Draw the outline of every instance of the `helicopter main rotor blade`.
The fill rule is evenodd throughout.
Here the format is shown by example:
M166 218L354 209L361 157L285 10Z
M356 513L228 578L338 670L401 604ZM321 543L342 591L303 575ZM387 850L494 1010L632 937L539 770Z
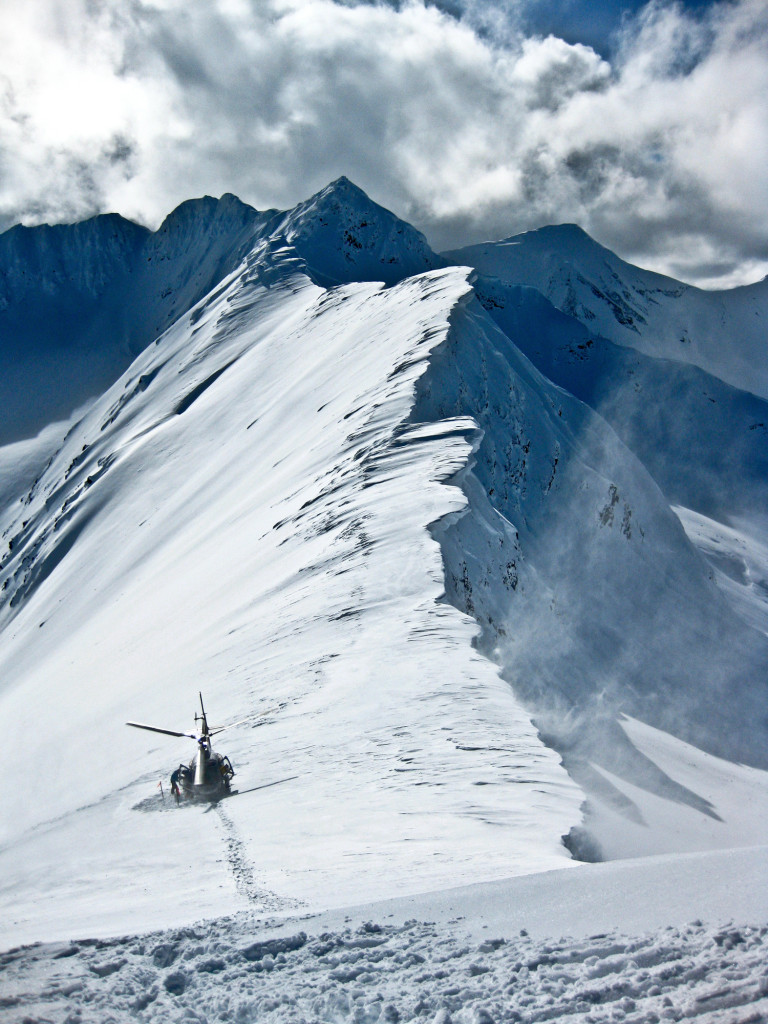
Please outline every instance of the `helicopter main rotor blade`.
M200 737L196 734L174 731L160 728L145 724L133 722L128 722L125 724L133 727L155 732L176 737L183 737L198 740Z

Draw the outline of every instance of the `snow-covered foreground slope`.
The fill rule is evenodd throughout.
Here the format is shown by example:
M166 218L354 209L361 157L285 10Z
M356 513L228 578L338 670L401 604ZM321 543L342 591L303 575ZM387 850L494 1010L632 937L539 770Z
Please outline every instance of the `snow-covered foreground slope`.
M234 909L254 900L265 908L345 902L567 864L560 838L579 818L580 795L492 665L473 650L474 622L438 599L444 589L440 551L426 526L466 505L460 490L444 482L465 464L476 427L467 420L409 424L414 385L468 294L463 271L434 272L396 286L354 285L323 293L278 255L264 263L257 252L218 292L148 349L74 428L45 473L4 519L2 717L9 725L5 756L30 772L3 793L1 872L6 942L16 934L65 934L103 926L102 914L118 929ZM191 753L188 744L125 729L127 718L187 729L199 688L212 715L247 720L225 738L242 789L294 775L284 786L238 797L212 813L197 807L162 815L156 779Z
M766 851L747 850L735 855L714 854L589 866L577 871L557 871L282 922L263 922L246 915L137 937L69 942L14 950L0 956L4 982L0 1021L64 1019L89 1024L112 1020L361 1024L426 1021L432 1024L492 1024L562 1020L587 1023L694 1019L703 1024L761 1022L768 1013L767 929L755 923L734 925L733 921L760 922L766 920Z

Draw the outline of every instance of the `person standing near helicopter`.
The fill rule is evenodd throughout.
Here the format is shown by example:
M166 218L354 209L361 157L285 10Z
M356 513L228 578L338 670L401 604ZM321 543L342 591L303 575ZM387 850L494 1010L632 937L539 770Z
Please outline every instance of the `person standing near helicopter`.
M184 770L184 766L180 765L172 774L170 780L172 793L175 798L177 805L180 803L180 787L179 785L182 774Z

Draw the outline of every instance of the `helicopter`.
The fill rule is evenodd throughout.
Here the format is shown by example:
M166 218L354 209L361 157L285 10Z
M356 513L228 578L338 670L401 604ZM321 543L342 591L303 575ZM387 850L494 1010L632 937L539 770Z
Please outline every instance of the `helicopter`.
M228 757L215 752L211 745L211 737L227 727L209 728L201 692L199 693L201 713L195 713L195 724L200 726L198 732L180 732L136 722L126 722L129 726L176 737L185 737L195 740L198 746L197 752L189 764L180 764L171 777L171 786L177 805L182 799L197 801L217 801L232 794L231 781L236 773Z

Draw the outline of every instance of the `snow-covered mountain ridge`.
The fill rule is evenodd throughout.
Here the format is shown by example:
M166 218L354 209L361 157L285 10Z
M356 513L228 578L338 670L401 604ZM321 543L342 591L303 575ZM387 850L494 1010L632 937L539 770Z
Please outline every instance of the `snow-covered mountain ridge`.
M483 274L511 284L533 286L556 307L588 327L591 333L648 355L694 365L736 387L768 399L768 369L766 365L766 304L768 300L768 280L725 291L705 291L653 272L633 267L596 242L574 224L545 227L500 241L471 246L444 254L451 262L471 264Z
M22 789L4 794L3 883L20 928L44 890L51 893L48 925L87 903L94 880L112 879L121 913L188 915L190 895L174 861L153 867L148 890L136 890L135 847L150 850L164 819L141 811L167 758L185 756L123 728L135 716L174 723L202 688L209 707L252 722L233 731L226 748L249 785L299 774L290 790L265 792L255 807L245 797L220 810L201 839L196 810L179 812L165 837L185 862L194 846L204 892L192 896L198 914L260 901L266 909L321 900L335 902L472 879L480 862L487 876L568 862L559 838L579 815L580 795L491 664L472 650L473 622L438 600L443 588L440 554L425 525L465 506L460 490L443 484L466 462L476 428L464 419L420 426L407 423L415 381L448 328L447 314L468 295L464 271L444 271L412 278L386 291L368 283L322 291L301 274L291 252L257 251L218 290L150 347L72 430L53 462L5 520L3 574L3 710L14 724L9 757L32 757L46 796L31 802ZM75 749L83 732L100 736L107 727L110 747L95 745L85 774L77 760L61 766L61 749ZM112 833L109 846L79 850L81 828ZM220 832L232 838L237 863L220 863ZM72 897L55 908L63 874ZM82 711L67 713L74 693Z
M89 261L98 268L98 231L109 228L115 251L99 276L77 266L77 243L57 244L73 265L68 284L41 288L54 296L26 340L29 371L19 393L48 416L46 332L74 293L89 312L58 349L86 399L91 348L101 338L131 364L58 435L0 449L2 634L0 713L12 725L5 754L36 764L34 800L20 790L3 794L2 893L10 935L63 935L73 912L96 928L121 927L129 910L148 926L251 905L266 910L329 905L574 864L560 838L582 854L665 851L670 814L681 823L674 850L753 845L761 837L728 802L735 791L764 814L768 640L760 599L761 548L751 548L750 577L726 587L680 526L714 515L755 510L765 482L757 444L739 455L750 479L733 472L720 507L704 506L701 463L679 493L656 443L631 452L601 414L577 399L612 381L609 359L567 391L535 368L530 358L557 366L566 351L611 346L513 275L475 276L431 252L424 238L342 178L293 211L257 213L231 197L185 203L154 235L101 220L80 231ZM297 774L293 782L227 803L201 821L197 808L155 815L157 772L190 752L123 729L128 717L183 727L200 688L214 715L247 720L222 742L248 786ZM695 430L708 436L702 460L733 427L729 414L713 421L704 405ZM667 379L661 357L645 352L642 378L651 404ZM37 293L11 288L4 331L22 322ZM732 392L740 431L758 408L710 373L707 379ZM626 714L667 731L665 743L625 718ZM720 571L745 537L734 524ZM687 393L706 371L683 365ZM99 919L104 878L117 893ZM89 736L88 770L73 752ZM83 846L92 834L112 836L108 843Z
M287 213L271 210L260 213L231 195L187 201L170 214L154 233L119 216L107 214L73 226L14 227L0 236L0 348L7 358L7 370L0 385L0 442L28 437L56 417L62 417L112 383L144 347L205 296L260 243L290 244L311 275L319 276L324 284L353 280L384 280L387 284L442 264L417 231L373 203L343 177L316 196Z

